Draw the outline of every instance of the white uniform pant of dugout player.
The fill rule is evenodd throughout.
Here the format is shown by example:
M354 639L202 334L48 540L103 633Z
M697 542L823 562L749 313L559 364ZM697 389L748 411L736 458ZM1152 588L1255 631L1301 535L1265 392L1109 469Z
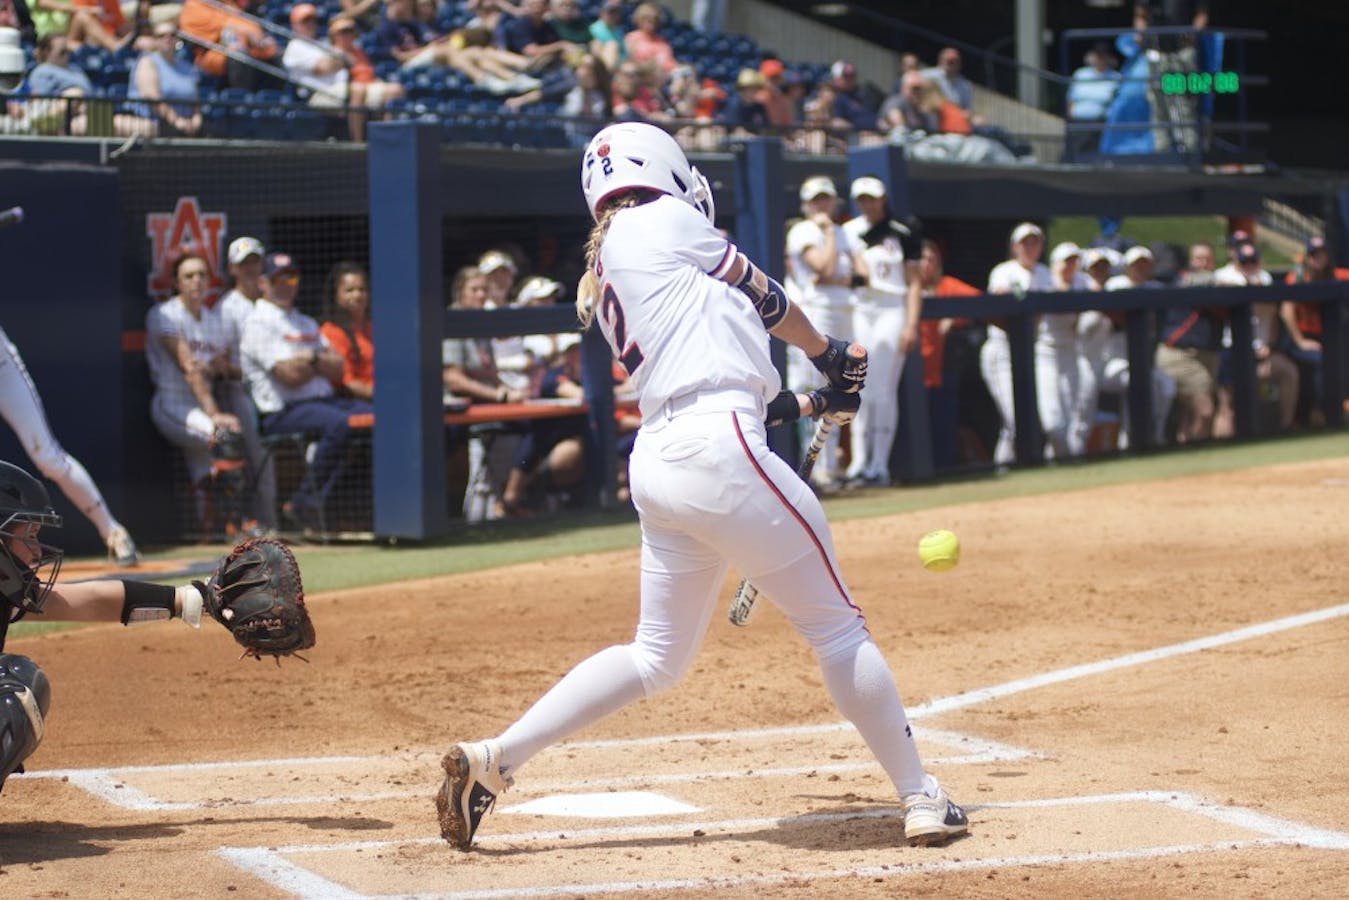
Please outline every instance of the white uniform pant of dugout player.
M900 337L907 324L906 298L899 294L875 292L875 299L857 303L853 315L853 339L868 350L868 370L866 388L862 393L860 409L850 424L851 438L851 459L847 477L889 483L889 460L896 436L899 418L898 391L906 356L900 349Z

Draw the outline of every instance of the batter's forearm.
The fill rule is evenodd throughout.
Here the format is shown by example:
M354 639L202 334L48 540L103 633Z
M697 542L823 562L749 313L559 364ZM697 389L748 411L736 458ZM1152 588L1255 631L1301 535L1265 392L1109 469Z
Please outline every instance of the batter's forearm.
M816 357L828 350L828 340L809 320L799 306L789 302L787 311L780 323L770 331L778 338L799 348L812 358Z

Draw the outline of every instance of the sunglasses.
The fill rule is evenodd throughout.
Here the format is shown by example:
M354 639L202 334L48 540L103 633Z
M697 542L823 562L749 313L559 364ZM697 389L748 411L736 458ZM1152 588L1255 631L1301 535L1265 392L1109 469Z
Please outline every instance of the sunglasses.
M282 273L271 277L271 281L274 283L292 286L299 284L300 276L296 273Z

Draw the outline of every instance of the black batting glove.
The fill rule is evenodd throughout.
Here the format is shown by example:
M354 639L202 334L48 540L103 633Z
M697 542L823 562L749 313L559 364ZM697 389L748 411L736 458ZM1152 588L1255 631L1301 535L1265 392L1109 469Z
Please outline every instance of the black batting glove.
M854 417L860 407L860 393L841 391L831 387L815 389L808 395L811 405L811 417L816 418L826 415L838 423L848 422Z
M849 393L856 393L862 389L867 371L867 356L864 352L860 359L853 358L847 351L849 344L842 340L826 335L828 346L824 352L809 359L815 368L828 379L830 387Z

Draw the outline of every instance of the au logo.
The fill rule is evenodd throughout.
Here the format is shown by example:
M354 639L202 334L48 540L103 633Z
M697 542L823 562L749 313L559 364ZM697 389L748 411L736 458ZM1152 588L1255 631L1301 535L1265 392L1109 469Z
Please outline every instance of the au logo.
M227 231L228 215L221 212L202 212L197 197L179 197L172 213L149 213L146 218L146 233L151 243L151 258L147 284L148 293L157 301L174 295L175 291L171 268L174 262L186 251L203 255L208 265L207 305L213 304L224 285L224 267L222 263L223 236Z

